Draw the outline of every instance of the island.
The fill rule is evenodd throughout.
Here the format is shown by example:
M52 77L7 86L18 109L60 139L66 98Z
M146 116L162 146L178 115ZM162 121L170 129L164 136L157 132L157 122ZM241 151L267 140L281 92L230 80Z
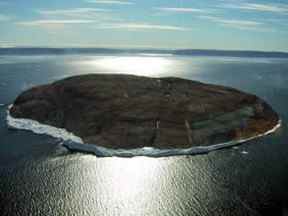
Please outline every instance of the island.
M221 143L236 143L270 133L279 125L279 116L266 102L256 96L228 87L203 83L175 77L155 78L130 75L104 74L89 74L71 77L49 84L34 87L22 93L18 96L9 110L11 117L18 119L30 119L46 125L64 129L81 138L85 144L80 145L95 145L111 149L137 149L142 148L165 149L190 149L196 147L205 147L221 145Z

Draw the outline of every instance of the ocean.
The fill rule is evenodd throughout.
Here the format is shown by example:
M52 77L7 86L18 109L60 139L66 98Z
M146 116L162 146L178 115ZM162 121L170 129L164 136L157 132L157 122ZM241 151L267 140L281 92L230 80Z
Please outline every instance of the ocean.
M287 111L288 103L288 58L271 56L221 56L177 55L169 53L94 53L57 55L52 54L0 55L0 215L125 215L200 215L242 215L284 215L288 210L288 134L287 125L288 115ZM207 154L164 157L159 158L141 157L126 158L116 157L107 157L103 158L92 155L68 151L62 144L61 140L45 135L34 134L30 131L18 130L8 127L6 120L8 107L21 92L33 86L48 83L67 77L86 73L121 73L155 77L174 76L210 83L230 86L256 95L267 101L282 118L282 127L273 134L250 141L234 147L211 152Z

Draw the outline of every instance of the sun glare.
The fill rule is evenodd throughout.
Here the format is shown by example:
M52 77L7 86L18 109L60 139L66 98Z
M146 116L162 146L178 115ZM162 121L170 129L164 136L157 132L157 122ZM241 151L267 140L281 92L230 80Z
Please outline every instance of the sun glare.
M167 58L163 57L100 57L102 58L88 60L83 62L86 65L90 65L94 67L99 67L97 68L108 72L130 74L146 76L152 76L157 77L162 75L166 73L173 65L173 61Z
M86 180L90 178L92 183L98 178L101 178L101 187L97 190L103 191L99 194L106 194L112 206L118 206L118 211L123 212L127 210L127 207L130 210L142 208L150 203L151 196L155 195L156 197L159 190L157 176L161 175L161 170L163 165L162 161L154 158L139 157L131 158L116 158L118 157L100 159L101 163L99 163L99 158L91 156L86 156L83 160L86 166L97 167L98 172L90 172ZM123 201L125 201L129 204L123 208ZM140 199L139 196L143 196Z

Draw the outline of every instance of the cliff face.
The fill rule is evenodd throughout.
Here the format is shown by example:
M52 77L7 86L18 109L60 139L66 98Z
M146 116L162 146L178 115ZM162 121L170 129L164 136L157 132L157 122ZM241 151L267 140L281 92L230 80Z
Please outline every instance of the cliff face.
M36 120L42 123L63 128L79 136L87 143L113 148L122 148L126 149L144 147L169 148L186 148L194 146L205 146L233 140L243 139L262 134L270 130L278 124L279 118L269 105L255 96L230 88L202 83L178 78L163 78L159 79L126 75L82 75L61 80L51 84L35 87L22 93L15 101L10 111L11 115L16 118L26 118Z

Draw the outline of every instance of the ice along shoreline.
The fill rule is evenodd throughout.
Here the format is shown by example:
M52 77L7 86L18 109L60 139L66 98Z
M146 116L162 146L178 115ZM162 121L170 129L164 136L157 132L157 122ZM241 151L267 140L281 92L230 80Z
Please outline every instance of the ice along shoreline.
M189 155L206 154L212 151L230 147L235 146L248 141L261 137L274 133L277 129L281 127L281 120L279 120L277 125L270 130L262 134L252 137L245 139L235 140L227 142L212 145L208 146L198 146L187 148L173 148L161 149L149 147L129 149L115 149L94 145L96 144L88 144L84 143L82 139L70 132L65 129L61 128L57 128L49 125L46 125L34 120L21 118L13 118L10 114L10 108L14 105L10 105L7 110L7 115L6 119L9 127L17 129L31 131L37 134L48 135L62 140L61 144L69 150L71 151L91 154L95 155L99 157L133 157L137 156L158 157L172 156L183 155Z

